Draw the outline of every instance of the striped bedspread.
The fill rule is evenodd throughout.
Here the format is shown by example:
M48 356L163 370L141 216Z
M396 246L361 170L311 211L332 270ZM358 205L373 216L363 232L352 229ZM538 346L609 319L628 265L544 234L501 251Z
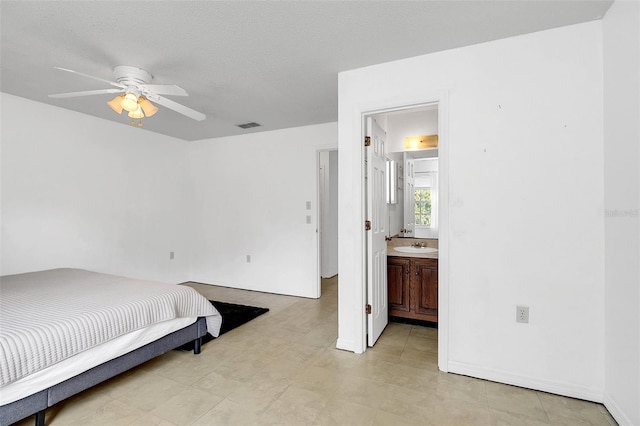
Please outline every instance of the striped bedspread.
M0 387L124 334L167 320L184 317L207 317L208 332L218 336L222 318L208 300L190 287L138 280L75 269L56 269L45 271L5 276L0 278Z

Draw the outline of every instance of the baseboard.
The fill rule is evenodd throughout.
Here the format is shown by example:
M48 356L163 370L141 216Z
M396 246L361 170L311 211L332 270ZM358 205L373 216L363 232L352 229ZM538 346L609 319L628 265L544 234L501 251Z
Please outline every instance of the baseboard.
M605 392L604 397L604 405L612 416L620 426L633 426L631 420L617 404L616 402L610 395Z
M221 282L213 284L206 279L192 279L181 284L186 284L190 283L208 285L227 288L254 292L266 294L273 294L278 295L298 297L312 299L318 299L318 295L310 295L299 293L288 293L273 291L267 289L245 286L238 284L234 284Z
M603 392L595 389L583 387L564 382L560 382L545 380L514 374L506 371L478 366L454 361L448 361L449 373L457 373L487 380L521 387L590 401L601 403L603 402Z

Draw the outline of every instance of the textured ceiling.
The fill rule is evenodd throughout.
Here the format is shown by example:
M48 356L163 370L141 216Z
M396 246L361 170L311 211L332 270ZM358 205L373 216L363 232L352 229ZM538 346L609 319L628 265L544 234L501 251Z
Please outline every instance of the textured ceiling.
M129 125L127 117L117 115L104 104L114 95L100 95L69 99L50 99L47 94L106 88L110 87L98 81L56 70L55 65L113 81L112 69L118 65L132 65L151 71L157 84L176 84L186 89L190 96L171 98L207 115L206 121L198 122L162 107L155 116L144 120L144 129L186 140L194 140L337 121L337 73L342 71L452 48L602 18L612 1L403 1L316 1L312 2L264 1L2 1L0 12L1 50L0 91ZM243 130L234 125L256 121L263 127Z

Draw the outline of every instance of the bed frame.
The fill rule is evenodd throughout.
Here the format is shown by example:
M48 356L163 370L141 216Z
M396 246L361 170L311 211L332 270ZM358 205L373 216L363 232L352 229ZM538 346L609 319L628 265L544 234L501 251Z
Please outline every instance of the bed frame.
M128 353L99 365L65 381L14 402L5 405L0 407L0 425L9 425L35 414L35 426L45 426L45 410L59 402L76 394L133 368L166 352L181 346L187 343L194 342L194 354L199 354L201 349L201 338L207 334L206 318L200 317L195 323L167 335L157 340Z

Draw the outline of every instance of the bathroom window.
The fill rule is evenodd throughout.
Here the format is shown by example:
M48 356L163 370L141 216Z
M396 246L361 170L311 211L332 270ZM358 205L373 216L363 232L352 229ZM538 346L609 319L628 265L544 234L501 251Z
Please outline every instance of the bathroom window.
M431 227L432 221L432 212L431 189L430 187L414 187L415 211L415 225L422 226Z

